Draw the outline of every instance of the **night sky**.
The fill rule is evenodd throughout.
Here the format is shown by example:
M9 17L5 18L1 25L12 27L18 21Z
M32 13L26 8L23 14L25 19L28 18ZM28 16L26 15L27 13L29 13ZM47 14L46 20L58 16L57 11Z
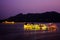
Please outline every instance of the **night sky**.
M30 13L36 13L34 12L39 13L40 13L48 11L55 11L60 12L60 0L0 0L0 8L1 6L0 13L0 19L4 19L9 17L12 16L16 15L20 13L25 13L23 14Z

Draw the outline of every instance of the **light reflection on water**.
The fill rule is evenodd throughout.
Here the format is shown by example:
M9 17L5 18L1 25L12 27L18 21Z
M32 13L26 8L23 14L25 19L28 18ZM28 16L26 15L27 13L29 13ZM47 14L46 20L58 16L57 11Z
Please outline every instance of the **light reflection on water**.
M20 37L18 38L23 37L27 39L33 40L34 38L34 40L37 39L45 37L51 36L55 35L53 36L56 36L56 32L55 34L50 32L49 34L46 30L46 33L44 30L43 32L39 31L24 31L23 26L25 24L17 23L15 24L0 24L0 29L1 27L0 33L4 34L5 36L3 37L8 38L9 38L9 39L14 37L14 38L18 36ZM60 29L60 23L56 23L58 28L59 28L58 31L59 33ZM50 34L54 34L52 35ZM23 36L20 36L21 35Z
M4 29L11 30L23 31L24 31L23 27L24 29L24 24L22 23L23 24L19 23L15 23L17 24L0 24L0 26L4 31ZM60 23L56 23L58 28L58 32L60 28ZM45 24L47 24L46 22ZM27 30L26 32L28 32Z

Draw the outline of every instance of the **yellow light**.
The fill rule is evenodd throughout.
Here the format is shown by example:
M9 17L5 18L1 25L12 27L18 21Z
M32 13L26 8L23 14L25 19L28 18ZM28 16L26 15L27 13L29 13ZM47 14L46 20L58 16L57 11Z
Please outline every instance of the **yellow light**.
M30 24L26 24L28 25L24 25L24 30L31 30L32 28Z
M40 28L38 24L34 24L35 29L33 30L40 30Z
M30 24L26 24L28 25L24 25L24 30L40 30L40 29L39 25L35 24L37 25Z
M24 30L42 30L43 31L48 29L48 31L56 31L57 28L56 25L47 26L44 24L39 24L41 25L35 24L29 24L25 25L24 23Z
M13 25L15 22L12 22Z
M14 21L10 22L6 21L1 23L10 24L14 24L15 22Z
M47 26L45 24L41 24L42 26L42 30L46 30Z

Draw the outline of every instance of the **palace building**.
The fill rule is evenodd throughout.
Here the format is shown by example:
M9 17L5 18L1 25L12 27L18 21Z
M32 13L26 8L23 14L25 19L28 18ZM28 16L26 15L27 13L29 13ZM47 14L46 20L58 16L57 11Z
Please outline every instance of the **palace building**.
M24 30L30 30L34 31L32 30L41 31L50 31L50 32L58 30L57 29L57 25L53 23L50 23L46 24L48 25L44 24L39 23L41 24L36 24L26 23L28 24L24 24Z

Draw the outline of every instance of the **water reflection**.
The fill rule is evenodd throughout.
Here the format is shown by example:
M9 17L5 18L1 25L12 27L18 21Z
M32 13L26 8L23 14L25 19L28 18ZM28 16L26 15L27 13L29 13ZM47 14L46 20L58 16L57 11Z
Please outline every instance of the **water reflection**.
M16 39L21 40L37 40L35 39L40 40L40 39L43 40L45 38L47 38L49 40L52 38L56 38L54 37L58 38L56 37L57 35L59 39L60 35L60 33L59 33L55 32L59 29L57 28L60 28L59 24L60 26L60 23L32 23L34 24L29 23L26 24L22 23L17 23L15 24L0 24L0 29L1 27L0 32L1 34L0 35L2 39L6 39L11 40L15 39L18 40ZM25 28L24 30L24 25L28 27L25 27L26 29ZM26 25L28 24L28 26ZM60 30L58 31L60 32ZM30 27L30 28L29 29L29 27Z

